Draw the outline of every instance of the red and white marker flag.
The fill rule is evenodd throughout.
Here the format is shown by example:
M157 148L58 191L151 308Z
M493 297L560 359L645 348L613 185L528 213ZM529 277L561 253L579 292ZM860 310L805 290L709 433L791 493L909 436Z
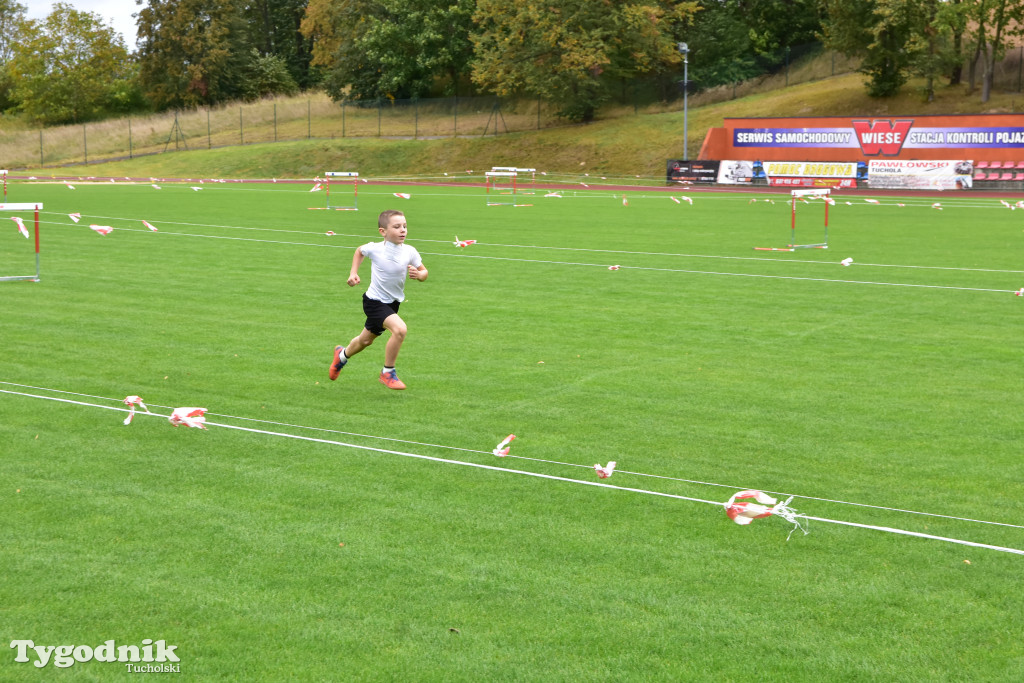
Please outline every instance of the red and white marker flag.
M69 218L75 223L77 224L79 222L81 218L81 214L76 212L77 213L72 213L68 214Z
M191 189L195 191L201 191L205 188L195 186L191 186Z
M771 516L778 516L793 524L794 528L790 534L798 528L807 533L797 516L797 512L789 507L792 496L782 503L775 498L758 490L745 490L735 493L724 505L728 517L738 524L743 525L750 525L753 520ZM752 499L757 502L742 501L740 499Z
M135 411L135 406L137 405L148 413L150 413L149 409L144 403L141 397L133 395L127 397L123 400L124 404L130 406L129 414L122 423L125 425L130 425L134 417Z
M680 199L687 202L691 205L693 205L693 199L687 196L681 196Z
M675 197L671 197L670 195L670 199L676 203L679 204L681 203L680 200Z
M174 410L169 418L170 423L175 426L182 426L205 429L205 418L206 408L182 407Z
M110 226L104 226L95 224L91 224L89 227L96 232L102 235L108 235L114 229Z
M326 231L325 235L330 236L334 236L337 234L332 231L328 230L329 231Z
M931 208L939 210L942 210L942 205L938 202L937 202L933 204L932 203Z
M10 217L16 224L20 233L27 239L31 237L23 221L20 217Z
M843 259L840 263L844 266L849 266L853 263L853 259L851 258L845 258L847 259Z
M68 189L75 190L75 187L69 183L65 183L68 188Z
M562 195L558 192L553 192L555 191L547 193L543 196L548 197L562 198Z
M622 202L623 206L629 206L627 198L625 196L622 198Z
M161 188L160 186L154 183L154 184L150 185L155 189L160 190Z
M616 461L609 461L607 465L603 467L599 464L595 464L594 468L599 478L603 479L608 478L612 475L617 465Z
M314 186L308 191L310 192L322 191L322 185L318 182L314 184Z
M146 220L142 220L143 225L149 229L149 230L157 233L158 229L147 221Z
M476 240L460 240L456 235L454 240L453 245L457 247L464 248L468 246L476 243Z
M622 267L619 265L612 265L607 268L612 271L618 270Z
M865 202L873 204L880 204L879 200L875 199L865 198Z
M516 437L514 434L510 434L494 448L492 452L495 456L504 457L508 455L510 450L509 445Z
M1024 287L1021 288L1013 293L1017 296L1024 296Z
M393 193L395 197L406 199L410 199L411 195L407 193Z

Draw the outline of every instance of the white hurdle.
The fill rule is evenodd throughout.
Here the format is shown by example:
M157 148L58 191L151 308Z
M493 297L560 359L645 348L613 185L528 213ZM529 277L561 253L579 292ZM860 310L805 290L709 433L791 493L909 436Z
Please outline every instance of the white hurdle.
M325 184L327 205L326 207L310 207L310 209L320 209L344 211L354 211L358 210L358 194L359 172L325 172L326 182ZM352 180L353 194L353 202L351 206L331 206L330 200L331 178L343 178Z

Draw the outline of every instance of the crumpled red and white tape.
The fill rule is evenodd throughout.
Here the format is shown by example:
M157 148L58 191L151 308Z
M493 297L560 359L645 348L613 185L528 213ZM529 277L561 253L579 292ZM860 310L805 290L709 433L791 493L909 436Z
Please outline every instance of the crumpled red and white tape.
M618 270L622 267L619 265L612 265L608 267L608 269L613 271Z
M942 204L938 202L931 204L931 208L939 210L943 210Z
M880 201L876 199L866 198L863 200L867 203L876 204L880 204Z
M1013 293L1017 296L1024 296L1024 287L1021 288Z
M410 199L411 195L407 193L393 193L395 197L406 199Z
M72 213L68 214L69 218L75 223L77 224L79 222L81 218L81 214L76 212L77 213Z
M599 478L604 479L609 478L613 473L617 465L616 461L609 461L606 466L602 466L599 464L595 464L594 468Z
M460 240L456 235L454 240L453 245L458 247L463 248L476 243L476 240Z
M736 523L742 525L749 525L756 519L764 518L770 516L778 516L793 524L794 528L790 531L790 535L799 527L805 534L809 533L798 518L798 513L789 506L793 496L782 502L775 498L761 491L755 490L744 490L734 494L724 505L727 516ZM757 502L742 501L742 499L752 499Z
M327 236L335 236L336 234L336 233L330 230L329 230L325 232L326 237Z
M142 220L143 225L149 229L150 230L154 232L158 231L158 229L147 221L146 220Z
M89 227L96 232L102 235L108 235L114 228L110 226L104 226L95 224L91 224Z
M509 445L516 437L514 434L510 434L503 440L502 440L492 452L495 456L504 457L508 455L510 450Z
M174 409L169 418L170 423L175 426L183 426L202 429L206 429L205 423L207 408L185 407Z
M314 186L308 191L311 192L315 192L320 191L323 189L321 184L318 182L314 184Z
M853 263L853 259L848 257L848 258L843 259L840 263L844 266L849 266Z
M29 232L24 224L23 220L19 217L10 217L16 224L19 231L26 239L30 238Z
M135 395L127 396L123 401L125 405L129 406L129 413L123 422L124 425L130 425L133 420L135 413L135 406L137 405L146 412L150 413L149 409L144 403L141 397Z
M693 201L691 197L685 196L681 196L680 199L681 201L685 201L689 203L691 205L693 205Z

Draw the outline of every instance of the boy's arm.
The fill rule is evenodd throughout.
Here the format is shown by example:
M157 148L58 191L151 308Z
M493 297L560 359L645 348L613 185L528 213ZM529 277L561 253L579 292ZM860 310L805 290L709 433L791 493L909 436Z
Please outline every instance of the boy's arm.
M346 283L350 286L357 286L360 282L360 278L358 274L358 270L365 257L361 250L361 247L357 247L353 256L352 264L349 276Z
M410 266L408 268L408 275L412 278L421 281L425 281L428 276L428 271L422 263L418 267Z

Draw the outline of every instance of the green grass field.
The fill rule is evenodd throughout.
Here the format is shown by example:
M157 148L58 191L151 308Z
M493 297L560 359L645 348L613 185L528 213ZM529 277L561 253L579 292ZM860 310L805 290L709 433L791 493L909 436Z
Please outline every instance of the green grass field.
M30 639L37 645L138 645L148 638L177 646L182 678L201 680L569 680L1014 681L1024 678L1024 557L1018 554L814 520L806 536L778 517L738 527L713 505L748 487L796 497L790 505L810 516L1024 550L1024 412L1021 407L1024 300L1011 294L1024 285L1024 215L982 194L951 194L940 199L880 197L880 206L840 194L830 213L829 249L779 253L752 250L789 242L789 209L781 195L692 191L692 206L649 188L627 192L569 187L560 198L520 196L530 207L487 206L481 188L360 186L358 212L309 211L326 200L303 184L112 184L19 184L9 187L11 202L42 201L42 281L0 284L0 680L131 680L124 664L89 661L64 669L15 662L11 641ZM344 285L355 246L376 239L375 216L386 207L406 210L412 243L431 272L427 283L410 282L401 312L410 329L397 367L409 390L395 393L379 384L383 339L352 360L336 383L326 380L332 350L361 329L360 288ZM162 417L180 405L208 407L209 430L177 428L143 412L125 427L122 398L136 393ZM32 244L0 213L0 276L34 272ZM798 241L819 239L822 206L800 206ZM512 432L511 458L495 458L490 449ZM591 467L611 459L620 471L600 481ZM91 231L90 222L115 227L107 237ZM478 241L464 250L453 246L454 236Z

